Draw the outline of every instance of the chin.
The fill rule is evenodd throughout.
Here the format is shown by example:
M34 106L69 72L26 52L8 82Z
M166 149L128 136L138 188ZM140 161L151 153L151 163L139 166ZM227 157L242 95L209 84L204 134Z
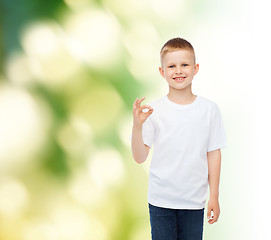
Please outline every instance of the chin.
M179 89L184 89L188 87L190 87L188 86L192 83L191 82L189 83L183 83L182 85L178 86L169 84L170 87L176 89L181 90Z

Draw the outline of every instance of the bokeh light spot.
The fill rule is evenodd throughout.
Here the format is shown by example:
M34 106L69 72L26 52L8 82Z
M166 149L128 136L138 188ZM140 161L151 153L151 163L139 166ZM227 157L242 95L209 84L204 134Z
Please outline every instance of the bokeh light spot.
M0 121L0 166L3 170L10 167L20 167L32 158L29 157L38 152L46 139L47 133L50 123L50 116L39 102L38 99L33 98L31 95L24 90L17 88L12 88L11 86L5 85L0 88L0 112L1 116Z
M20 182L18 180L9 178L10 179L2 179L1 177L0 182L1 182L0 187L0 212L7 217L8 216L17 216L25 210L29 202L29 197L28 192L24 185Z
M105 189L111 186L122 183L121 182L121 180L123 180L125 176L124 175L124 167L121 156L120 155L116 150L112 149L106 149L102 150L99 150L90 157L88 167L88 172L94 184L103 189Z
M60 128L57 134L57 139L60 145L66 152L68 154L74 157L80 156L81 154L85 152L88 147L88 144L89 146L92 135L92 129L91 129L89 124L83 119L77 116L70 116L69 120L61 127Z
M42 82L46 85L55 87L62 84L79 71L80 67L80 61L73 56L73 52L69 48L69 42L65 33L61 27L56 23L52 21L45 21L43 22L36 22L35 24L31 24L24 29L22 36L22 44L26 53L29 58L30 67L33 74L38 80Z
M79 56L91 66L96 68L100 68L105 66L109 67L113 67L117 63L120 56L119 53L119 25L114 16L99 9L91 8L92 9L86 8L86 9L79 11L66 20L66 27L69 38L73 41L77 48L77 56Z
M70 105L72 114L81 117L87 121L90 125L93 130L93 132L97 133L106 129L111 126L114 121L119 118L123 107L123 103L121 97L115 89L107 85L102 84L98 85L95 84L90 88L88 92L82 94L80 98L76 98Z

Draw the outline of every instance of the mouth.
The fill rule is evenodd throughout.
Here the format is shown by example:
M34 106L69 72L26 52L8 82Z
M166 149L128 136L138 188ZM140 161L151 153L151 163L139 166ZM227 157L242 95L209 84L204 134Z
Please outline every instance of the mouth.
M175 82L180 82L184 81L186 77L175 77L177 78L173 78Z

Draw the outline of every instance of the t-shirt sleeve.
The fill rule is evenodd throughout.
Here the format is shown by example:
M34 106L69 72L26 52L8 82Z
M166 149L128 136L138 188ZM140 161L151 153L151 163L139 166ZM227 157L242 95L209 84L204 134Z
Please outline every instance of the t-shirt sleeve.
M225 148L227 145L226 140L226 136L223 122L221 112L218 106L216 104L211 118L211 122L209 136L208 142L207 151L208 152L219 149Z
M142 127L142 136L144 144L148 145L151 149L154 141L155 135L155 127L150 117L149 116L143 124ZM132 134L131 132L130 139L131 141L132 139Z

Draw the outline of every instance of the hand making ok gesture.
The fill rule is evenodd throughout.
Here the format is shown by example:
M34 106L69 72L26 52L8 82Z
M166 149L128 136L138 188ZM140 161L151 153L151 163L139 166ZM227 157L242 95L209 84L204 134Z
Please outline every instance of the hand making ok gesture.
M144 97L139 100L138 98L136 99L133 105L133 124L136 126L142 126L142 125L148 117L152 114L153 110L153 108L152 107L148 105L144 105L140 106L141 102L146 98ZM147 112L143 112L142 110L147 108L148 109L150 110Z

